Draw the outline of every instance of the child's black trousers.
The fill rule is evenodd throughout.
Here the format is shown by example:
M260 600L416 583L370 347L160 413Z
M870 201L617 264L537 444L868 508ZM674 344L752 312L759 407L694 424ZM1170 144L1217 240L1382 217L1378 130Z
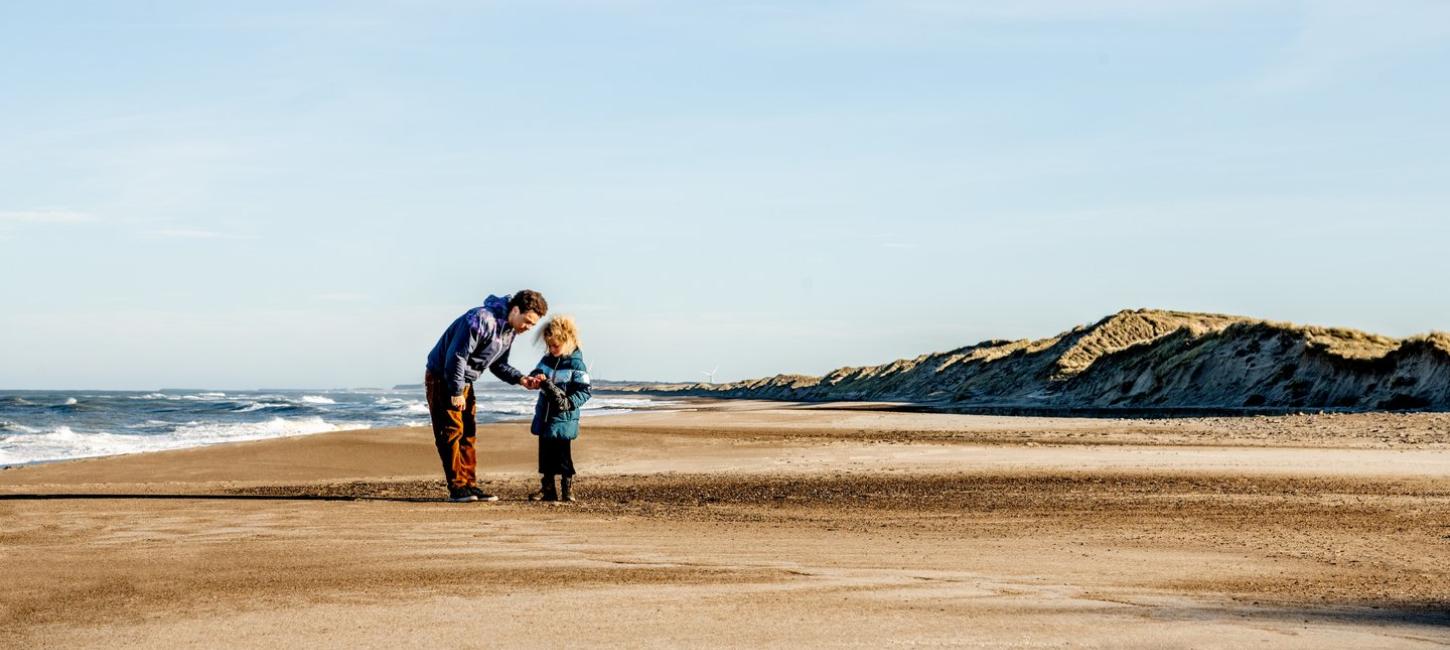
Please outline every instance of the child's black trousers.
M571 478L575 473L571 451L571 440L538 436L539 446L539 473L546 475L559 475Z

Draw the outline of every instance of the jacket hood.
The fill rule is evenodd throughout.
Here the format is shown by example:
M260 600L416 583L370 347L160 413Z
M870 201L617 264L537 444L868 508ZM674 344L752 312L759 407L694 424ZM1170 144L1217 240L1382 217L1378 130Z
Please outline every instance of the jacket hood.
M509 311L508 305L511 295L506 295L502 297L494 295L489 295L485 300L483 306L498 319L502 320L507 318Z

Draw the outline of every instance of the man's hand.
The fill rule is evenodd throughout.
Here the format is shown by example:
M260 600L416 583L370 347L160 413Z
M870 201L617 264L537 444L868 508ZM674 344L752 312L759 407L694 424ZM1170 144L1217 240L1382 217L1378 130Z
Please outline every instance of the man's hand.
M540 386L543 380L540 376L531 375L523 377L520 381L520 385L527 389L533 390L537 390Z
M466 406L466 397L463 395L459 395L451 397L451 405L454 410L463 410Z

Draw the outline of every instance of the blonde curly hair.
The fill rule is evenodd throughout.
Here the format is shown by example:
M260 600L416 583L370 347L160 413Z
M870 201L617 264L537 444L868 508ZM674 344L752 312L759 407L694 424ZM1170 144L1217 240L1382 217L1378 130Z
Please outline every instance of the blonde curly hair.
M565 346L565 354L569 354L580 347L580 342L577 325L573 317L569 315L559 315L554 317L537 331L535 338L536 343L542 346L546 346L550 344Z

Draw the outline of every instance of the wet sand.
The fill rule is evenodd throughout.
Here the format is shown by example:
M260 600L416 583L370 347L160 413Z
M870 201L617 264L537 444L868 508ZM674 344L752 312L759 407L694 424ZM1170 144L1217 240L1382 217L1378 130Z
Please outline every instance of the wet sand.
M636 646L1271 647L1442 647L1450 645L1450 465L1444 416L1428 414L1143 420L980 417L725 401L682 412L654 412L587 420L576 452L581 502L568 506L522 502L534 485L533 440L522 423L481 427L481 475L504 500L494 504L447 504L427 430L348 432L12 469L0 474L0 647L168 647L219 644L235 647L557 646L591 644Z

